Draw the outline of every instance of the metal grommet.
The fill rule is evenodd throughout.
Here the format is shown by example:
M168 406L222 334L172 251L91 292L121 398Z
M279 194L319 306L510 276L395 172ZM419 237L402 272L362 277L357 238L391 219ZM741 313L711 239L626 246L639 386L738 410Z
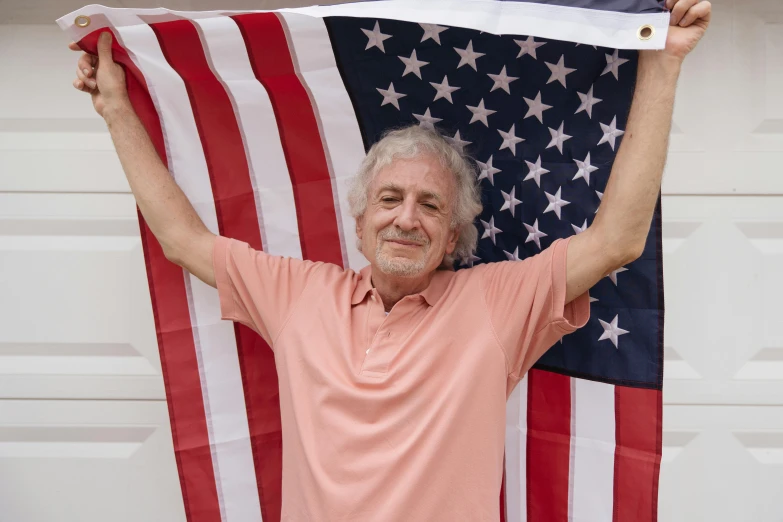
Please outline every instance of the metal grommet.
M75 25L76 25L83 28L89 26L91 21L89 16L84 15L80 15L76 17L75 21Z
M637 36L639 39L644 41L649 40L654 37L655 32L655 28L651 25L647 24L640 27L637 32Z

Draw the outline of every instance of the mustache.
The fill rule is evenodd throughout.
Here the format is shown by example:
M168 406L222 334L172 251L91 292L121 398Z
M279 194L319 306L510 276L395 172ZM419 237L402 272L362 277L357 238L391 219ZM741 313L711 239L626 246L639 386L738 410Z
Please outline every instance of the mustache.
M424 245L428 245L429 241L425 236L412 232L408 232L394 228L386 228L379 233L379 238L383 240L400 240L416 242Z

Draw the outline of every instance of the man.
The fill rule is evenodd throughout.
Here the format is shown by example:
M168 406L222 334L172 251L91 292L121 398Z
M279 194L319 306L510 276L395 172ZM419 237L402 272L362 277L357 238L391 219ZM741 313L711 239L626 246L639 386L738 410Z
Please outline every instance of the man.
M109 35L101 35L98 57L81 56L74 87L91 93L94 106L107 123L139 208L168 258L218 290L223 317L245 324L259 333L273 349L279 378L283 440L283 521L358 520L387 521L496 521L503 462L506 397L525 373L556 340L584 325L589 316L588 290L605 275L638 258L643 251L660 188L677 80L683 59L698 43L710 21L711 4L694 0L667 0L672 24L664 52L640 52L637 85L626 131L595 221L584 233L557 241L540 254L520 262L495 263L455 272L448 269L454 259L471 255L477 242L473 222L480 209L474 173L464 157L436 133L414 127L394 131L372 147L361 167L350 197L360 249L370 263L360 274L327 264L271 256L208 231L162 164L127 98L122 69L112 61Z

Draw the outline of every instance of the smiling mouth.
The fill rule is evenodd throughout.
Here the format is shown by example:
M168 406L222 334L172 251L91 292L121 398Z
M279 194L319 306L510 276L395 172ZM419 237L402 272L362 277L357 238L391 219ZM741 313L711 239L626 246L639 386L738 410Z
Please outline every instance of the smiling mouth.
M393 239L388 239L387 242L395 244L400 246L413 247L417 247L422 245L420 244L415 242L403 240Z

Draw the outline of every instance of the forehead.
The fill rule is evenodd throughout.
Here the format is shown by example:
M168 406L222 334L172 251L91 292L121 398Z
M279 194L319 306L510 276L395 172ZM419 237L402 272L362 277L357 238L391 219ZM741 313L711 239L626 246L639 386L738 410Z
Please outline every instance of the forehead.
M380 191L392 184L407 192L433 192L444 197L450 195L455 189L455 182L453 174L444 168L437 159L430 155L424 155L413 158L407 159L396 159L389 165L380 170L376 175L370 189L372 193Z

